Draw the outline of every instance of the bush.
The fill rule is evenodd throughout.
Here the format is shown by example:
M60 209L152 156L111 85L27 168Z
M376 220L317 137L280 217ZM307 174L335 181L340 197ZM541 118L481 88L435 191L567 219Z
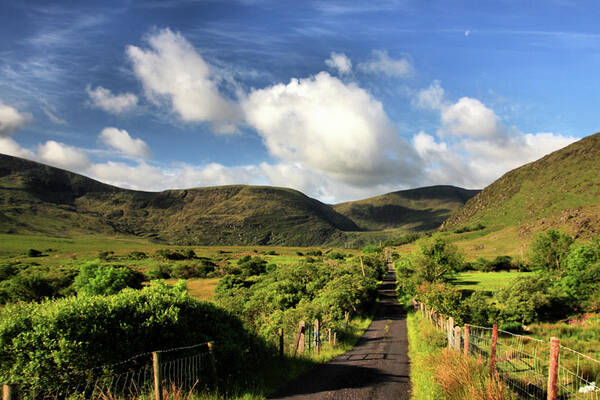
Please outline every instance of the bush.
M202 278L206 278L210 274L212 274L215 270L215 264L211 262L203 259L200 263L184 264L178 264L173 267L170 273L171 277L179 279Z
M42 256L42 252L38 250L34 249L29 249L27 252L27 256L30 257L38 257Z
M460 290L453 286L445 283L431 283L425 282L416 288L416 298L430 307L445 315L453 317L458 325L462 325L463 321L463 314L461 308L462 295Z
M560 287L570 299L573 304L580 306L588 301L600 284L600 242L597 240L592 243L580 245L572 249L565 258L562 274L563 275L559 283Z
M328 254L327 258L337 260L343 260L345 259L345 255L343 253L337 252L333 252L329 254Z
M133 251L128 254L128 258L134 260L141 260L147 258L147 254L145 252L137 251Z
M84 377L84 383L93 379L90 374L121 374L129 364L108 366L102 369L90 369L103 365L118 363L134 355L158 350L198 344L211 340L215 342L215 355L221 381L225 386L233 379L247 379L264 365L268 365L271 350L245 330L240 320L223 310L210 303L196 301L178 288L171 289L160 284L139 290L126 290L114 296L96 296L74 297L38 304L33 303L8 306L0 310L0 379L5 382L13 382L25 388L36 388L51 391L79 376Z
M115 294L126 288L141 288L141 284L144 280L144 275L125 266L118 266L102 265L97 262L87 262L82 266L79 273L73 282L73 286L78 294L91 295L108 295Z
M361 251L362 251L363 254L368 254L373 253L382 254L383 252L383 248L377 245L366 245L368 246L364 246Z
M511 323L516 322L525 325L536 321L561 318L569 311L565 306L565 300L551 288L547 280L541 278L531 277L519 277L509 287L496 293L497 306L499 311L499 318L505 323Z

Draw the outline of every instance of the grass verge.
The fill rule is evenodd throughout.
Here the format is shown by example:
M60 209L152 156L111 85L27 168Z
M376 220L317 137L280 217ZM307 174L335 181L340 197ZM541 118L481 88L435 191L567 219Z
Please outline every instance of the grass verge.
M462 354L446 348L446 339L444 334L438 330L418 313L409 313L407 319L409 346L409 355L411 362L412 400L461 400L465 399L482 400L506 400L513 399L512 394L503 385L497 377L490 377L485 363L482 359L471 357L466 357Z

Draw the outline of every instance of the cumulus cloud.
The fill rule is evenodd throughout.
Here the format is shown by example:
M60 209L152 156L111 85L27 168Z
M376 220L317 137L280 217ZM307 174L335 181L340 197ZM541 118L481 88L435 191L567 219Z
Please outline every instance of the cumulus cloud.
M74 171L81 171L87 169L91 164L89 160L82 150L56 141L50 140L43 144L40 144L37 149L37 158L43 162L53 166Z
M16 109L0 101L0 136L6 136L11 134L22 126L31 119L30 114L20 112Z
M343 53L338 53L332 52L329 59L325 60L325 64L329 67L333 69L337 69L339 74L349 74L352 70L352 63L350 59Z
M114 94L108 89L99 86L94 89L93 90L89 85L86 90L90 99L90 104L94 107L98 108L110 113L117 114L121 114L135 109L138 103L138 99L136 95L132 93L124 93L116 95Z
M524 164L531 162L572 143L578 139L553 133L524 133L514 127L507 127L495 112L477 99L466 97L461 98L455 103L448 102L444 97L444 91L439 82L434 82L429 88L419 91L412 103L418 107L439 110L441 125L437 132L439 139L422 131L413 137L413 146L426 165L424 172L430 184L454 184L474 188L481 188L488 185L505 173Z
M457 136L484 137L497 137L505 135L506 130L493 110L487 107L477 99L467 97L463 97L456 103L441 109L441 117L443 126L441 132L443 134L449 134Z
M0 136L0 153L13 156L24 158L32 159L35 157L32 152L22 147L10 137L4 137Z
M236 125L241 118L237 104L225 98L219 91L219 84L223 79L215 68L208 64L189 42L181 34L165 29L149 37L148 42L149 48L145 49L134 46L127 47L127 54L133 65L135 75L141 82L145 90L145 94L151 101L158 102L163 99L169 100L173 112L177 114L182 120L189 122L211 122L217 132L224 133L230 133L236 131Z
M408 58L403 58L395 59L390 57L386 51L378 50L374 50L372 59L369 62L361 63L357 66L363 71L369 73L382 73L392 77L403 78L411 75L413 69L411 63Z
M127 156L136 157L146 159L151 157L151 152L147 144L142 139L136 138L132 138L126 130L122 130L112 127L107 127L102 130L99 136L100 140L112 149L114 149Z
M371 186L384 181L414 178L416 173L414 152L411 147L398 136L396 130L384 111L382 104L363 89L354 84L346 84L324 71L315 76L303 79L292 79L287 85L279 84L251 92L242 104L248 124L255 128L262 137L269 152L283 161L300 163L305 167L327 175L333 179L358 186Z

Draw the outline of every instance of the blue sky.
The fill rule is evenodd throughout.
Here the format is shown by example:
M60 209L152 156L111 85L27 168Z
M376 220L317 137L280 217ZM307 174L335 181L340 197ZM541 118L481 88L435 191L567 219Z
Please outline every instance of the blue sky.
M158 190L241 183L292 187L327 202L352 200L396 190L436 184L449 184L480 189L508 171L599 130L600 81L597 77L600 61L600 7L596 2L552 1L339 1L266 1L151 0L136 2L0 2L0 153L12 154L68 169L118 186L147 190Z

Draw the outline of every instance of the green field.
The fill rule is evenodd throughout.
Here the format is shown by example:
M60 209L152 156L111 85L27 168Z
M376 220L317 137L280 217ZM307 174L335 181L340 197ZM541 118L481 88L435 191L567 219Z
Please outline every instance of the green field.
M534 272L525 272L511 271L509 272L464 272L458 274L453 282L459 289L464 289L476 291L486 291L493 292L508 287L516 278L520 277L531 276Z

